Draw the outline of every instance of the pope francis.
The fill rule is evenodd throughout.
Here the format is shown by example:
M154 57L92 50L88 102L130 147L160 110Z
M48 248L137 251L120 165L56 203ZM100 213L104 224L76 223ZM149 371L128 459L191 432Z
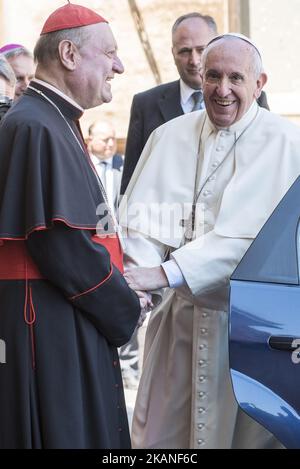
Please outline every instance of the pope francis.
M260 52L249 38L235 34L227 34L211 40L203 55L203 88L206 110L188 114L170 121L153 132L145 148L120 208L120 220L124 230L128 269L125 275L130 286L137 290L153 291L153 304L160 294L162 299L151 315L145 341L144 363L133 420L132 438L134 448L198 448L276 448L281 446L272 435L238 409L233 394L228 367L228 308L229 278L240 260L276 206L300 173L300 129L286 120L258 107L256 102L267 79L263 69Z

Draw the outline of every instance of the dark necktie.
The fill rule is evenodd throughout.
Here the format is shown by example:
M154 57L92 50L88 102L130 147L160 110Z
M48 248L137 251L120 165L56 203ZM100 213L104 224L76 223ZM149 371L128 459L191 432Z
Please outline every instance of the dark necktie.
M101 180L106 191L107 193L107 183L106 176L107 166L107 162L105 161L101 161L100 165L101 169Z
M197 91L192 94L192 97L194 101L194 105L191 112L197 111L201 109L204 109L204 104L203 95L202 91Z

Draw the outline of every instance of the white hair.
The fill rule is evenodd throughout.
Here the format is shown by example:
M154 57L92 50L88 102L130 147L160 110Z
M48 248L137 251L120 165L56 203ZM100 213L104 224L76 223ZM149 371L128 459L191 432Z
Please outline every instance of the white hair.
M238 33L226 33L226 34L218 36L212 39L207 45L204 51L202 56L202 60L203 68L205 67L207 56L210 51L215 45L216 42L221 40L226 41L230 41L237 40L245 42L251 46L251 50L253 61L252 66L253 64L253 72L255 77L258 78L264 71L262 59L261 54L258 48L252 40L245 36Z
M1 55L0 56L0 77L2 77L10 86L14 87L16 83L16 78L14 72L12 68L5 57Z
M58 48L61 41L66 40L70 41L80 50L82 46L86 43L90 36L90 31L89 26L84 26L82 27L60 30L41 35L36 44L34 50L34 60L39 64L44 65L48 65L50 61L58 58L59 56Z

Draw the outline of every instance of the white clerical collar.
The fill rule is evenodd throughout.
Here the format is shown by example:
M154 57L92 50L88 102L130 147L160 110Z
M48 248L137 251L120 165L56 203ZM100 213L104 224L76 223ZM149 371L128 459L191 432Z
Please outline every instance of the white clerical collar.
M180 80L180 90L181 100L181 104L184 105L186 104L192 95L195 91L199 91L201 90L196 90L190 87L181 79Z
M39 79L35 78L32 81L37 83L51 90L60 96L65 100L81 111L84 112L84 109L76 102L71 98L65 94L57 88L49 83Z
M228 128L217 128L211 121L207 113L204 121L202 130L201 134L201 138L204 142L212 133L217 133L223 131L225 131L229 133L240 132L244 130L256 116L259 110L259 107L255 101L251 106L245 115L237 122Z

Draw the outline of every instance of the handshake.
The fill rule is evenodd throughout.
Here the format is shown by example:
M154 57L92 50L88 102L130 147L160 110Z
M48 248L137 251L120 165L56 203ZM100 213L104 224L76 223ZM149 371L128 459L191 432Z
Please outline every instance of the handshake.
M145 319L147 313L151 311L154 306L152 302L152 295L148 292L152 291L167 287L169 286L167 278L163 269L160 265L157 267L146 268L142 267L132 267L125 270L124 277L127 282L129 287L135 291L138 296L140 301L141 311L141 315L139 320L138 325L141 326Z

